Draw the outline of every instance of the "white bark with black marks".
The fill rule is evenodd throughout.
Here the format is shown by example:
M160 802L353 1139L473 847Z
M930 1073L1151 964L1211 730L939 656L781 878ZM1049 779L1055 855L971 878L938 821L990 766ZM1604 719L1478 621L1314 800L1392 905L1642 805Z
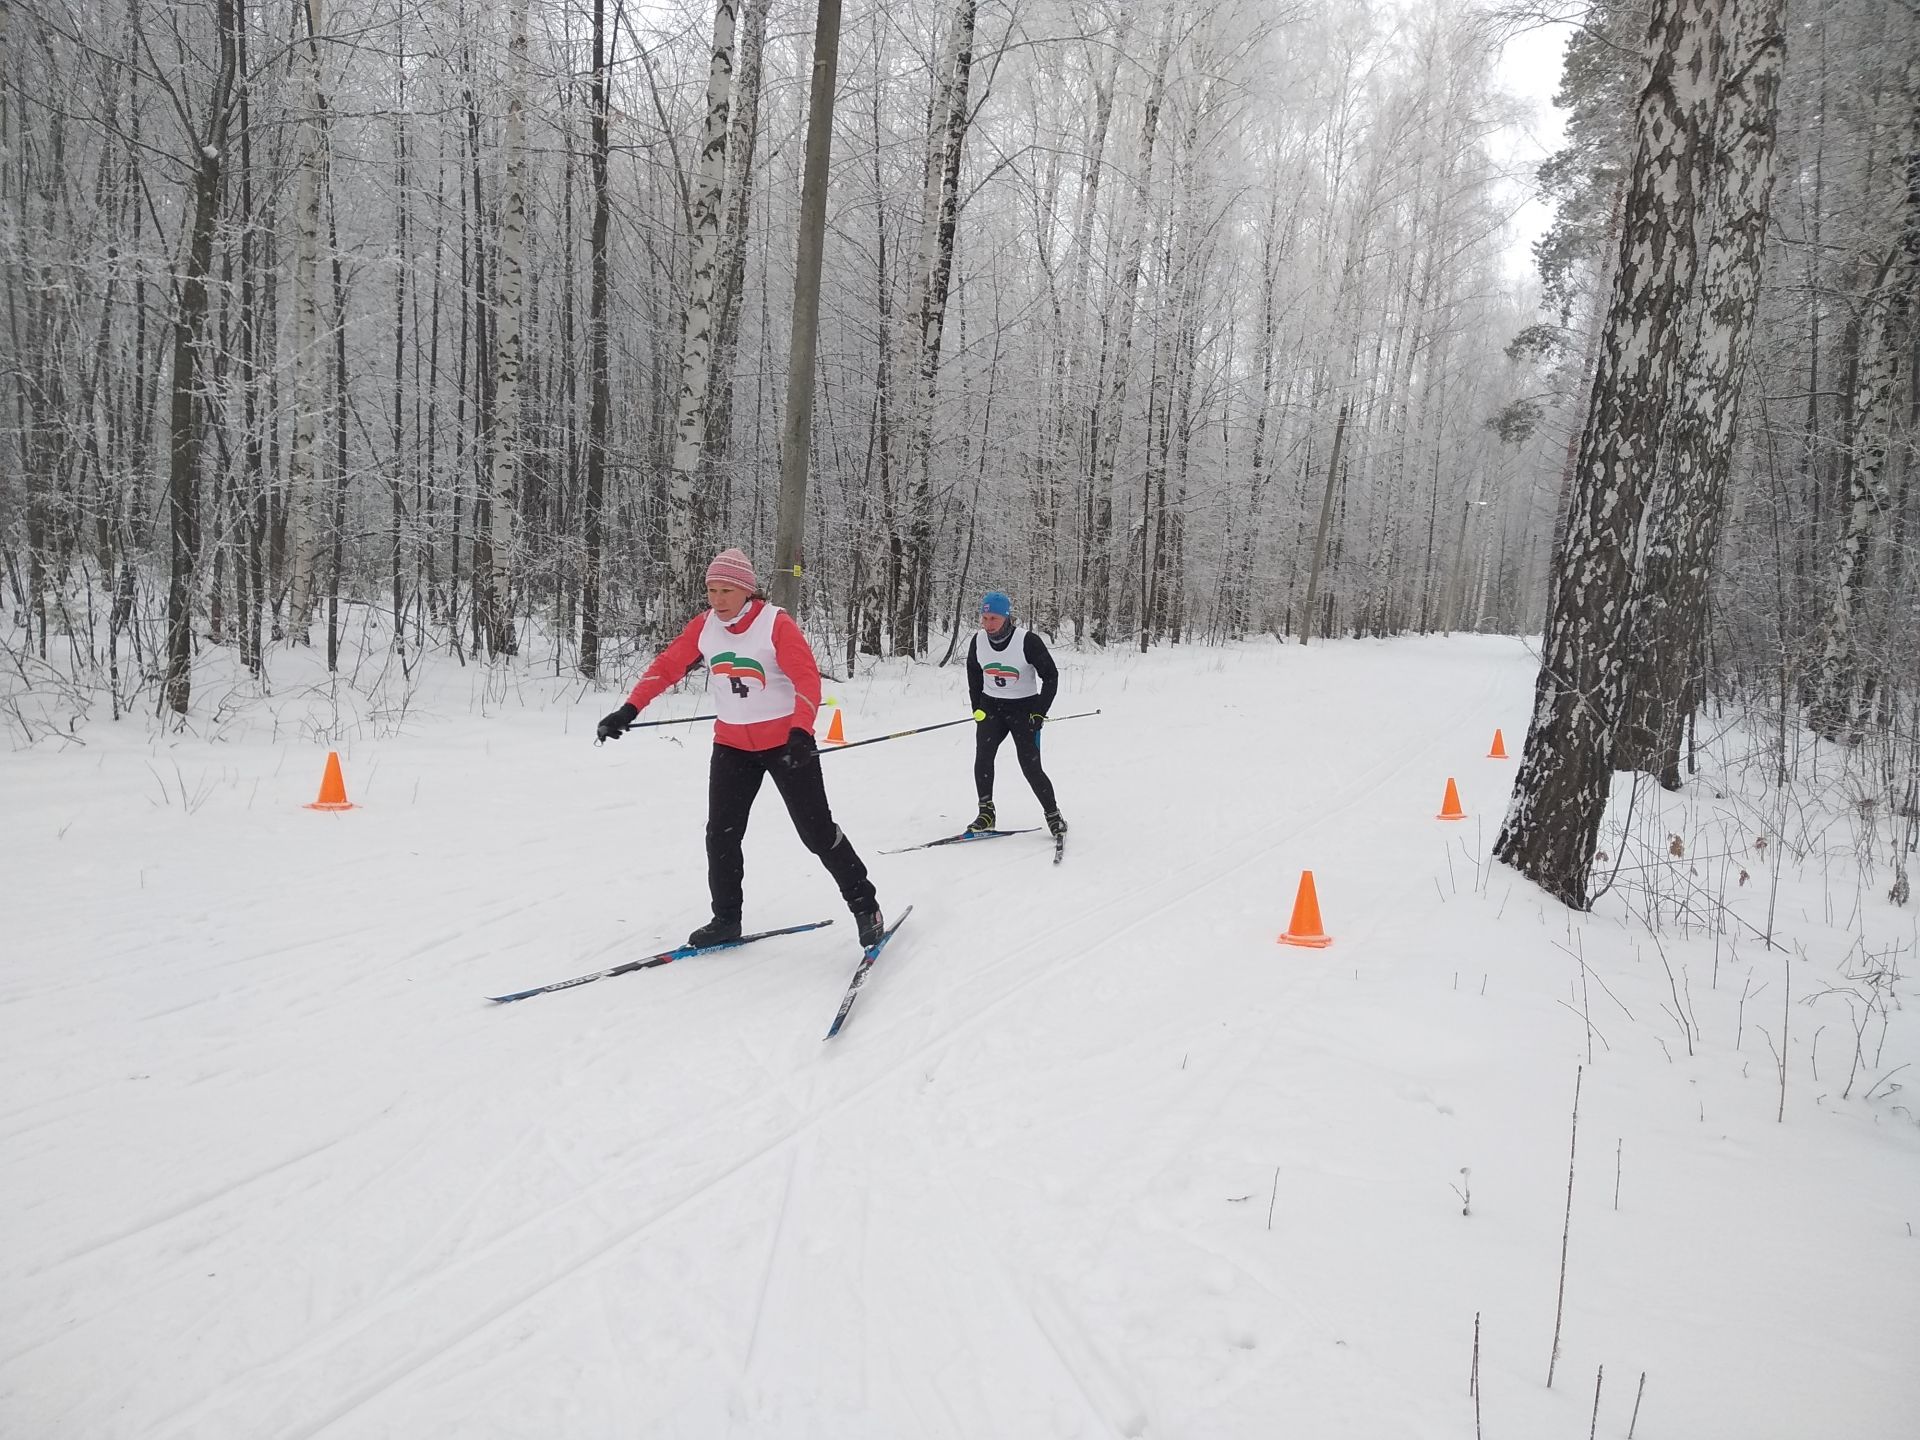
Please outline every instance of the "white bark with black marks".
M1698 318L1692 352L1685 365L1661 467L1666 481L1661 499L1648 518L1640 641L1613 763L1619 768L1648 771L1668 789L1677 789L1684 724L1702 697L1707 602L1736 444L1736 419L1760 286L1775 169L1777 94L1785 59L1784 0L1729 0L1726 19L1730 41L1715 125L1713 194L1703 221L1705 240L1696 305Z
M1903 87L1909 118L1894 162L1905 179L1904 210L1900 238L1883 259L1862 325L1858 361L1852 380L1851 429L1845 454L1846 512L1835 550L1808 719L1815 732L1830 740L1859 741L1864 730L1864 693L1859 628L1870 564L1886 538L1892 510L1888 479L1889 443L1903 372L1909 385L1915 289L1920 286L1920 62L1909 62Z
M696 594L711 522L698 494L701 460L707 446L708 399L719 310L715 289L720 272L722 231L733 84L737 0L716 0L701 145L691 180L688 295L683 317L668 513L674 588L685 591L679 598L690 602Z
M488 492L488 572L484 579L486 614L482 617L487 647L495 658L515 652L512 603L515 491L521 460L522 313L524 293L524 256L527 225L527 145L525 116L528 72L527 0L513 0L509 53L510 84L505 131L507 170L501 198L496 278L494 404Z
M1718 88L1725 0L1656 0L1648 31L1650 70L1637 107L1635 151L1624 209L1619 264L1577 465L1567 524L1554 564L1559 572L1553 611L1548 616L1532 724L1495 854L1572 907L1586 909L1592 860L1610 789L1612 760L1636 618L1639 551L1687 342L1698 261L1700 215L1712 179L1712 123Z
M318 425L324 402L325 355L320 340L320 210L323 170L326 163L320 45L323 0L301 0L303 32L295 52L304 76L305 100L299 134L298 186L295 213L295 262L293 280L293 412L288 454L287 540L290 564L287 632L294 643L307 644L316 593L319 546L319 483L317 473Z

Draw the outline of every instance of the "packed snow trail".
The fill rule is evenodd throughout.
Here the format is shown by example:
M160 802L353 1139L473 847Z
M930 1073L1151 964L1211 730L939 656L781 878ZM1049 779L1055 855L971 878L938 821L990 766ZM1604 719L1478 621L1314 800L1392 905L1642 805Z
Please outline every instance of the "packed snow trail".
M1641 1433L1898 1436L1920 1393L1896 1348L1915 1320L1914 1251L1900 1236L1918 1158L1910 1126L1828 1099L1777 1127L1752 1009L1736 1052L1734 960L1711 991L1695 956L1702 1057L1670 1065L1655 1034L1667 979L1617 919L1565 917L1504 872L1475 893L1512 770L1483 758L1494 725L1523 728L1533 664L1518 641L1464 639L1062 657L1064 702L1107 712L1049 736L1047 762L1073 830L1074 867L1022 839L878 857L960 826L973 809L966 728L849 753L827 775L836 817L872 863L883 908L915 917L874 971L844 1036L818 1041L859 953L847 924L497 1008L475 998L655 953L704 917L705 736L656 730L594 749L595 696L469 714L465 695L425 696L414 733L347 747L352 814L304 813L323 752L259 736L152 746L98 725L84 754L0 757L0 782L26 819L0 840L10 944L0 979L0 1222L23 1241L0 1258L0 1432L31 1437L1024 1436L1470 1436L1462 1383L1474 1314L1487 1317L1483 1384L1506 1429L1570 1434L1586 1421L1595 1364L1609 1377L1602 1424L1623 1434L1633 1374L1652 1372ZM1566 1179L1566 1104L1586 1040L1557 943L1574 934L1639 1024L1612 1013L1584 1103L1595 1169L1580 1197L1563 1364L1582 1384L1541 1388ZM746 839L749 928L830 912L832 889L766 793ZM907 665L837 686L852 740L945 719L959 702L953 671ZM1275 946L1301 869L1315 870L1333 948L1314 954ZM1036 825L1039 809L1010 765L997 790L1002 825ZM1449 774L1474 818L1447 828L1430 818ZM1608 1210L1610 1136L1624 1144L1622 1209ZM1779 965L1740 957L1760 987Z

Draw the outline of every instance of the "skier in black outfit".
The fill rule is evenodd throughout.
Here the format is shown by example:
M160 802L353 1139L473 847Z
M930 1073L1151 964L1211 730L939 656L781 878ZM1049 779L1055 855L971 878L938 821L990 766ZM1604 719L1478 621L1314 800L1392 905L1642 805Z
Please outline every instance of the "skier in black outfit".
M997 590L985 594L981 608L982 628L968 648L967 675L976 726L975 784L980 809L968 830L978 831L995 829L996 818L993 797L996 751L1010 734L1022 772L1042 806L1049 832L1058 838L1068 829L1060 814L1051 781L1042 767L1039 746L1040 732L1058 690L1058 669L1040 635L1012 621L1010 596Z

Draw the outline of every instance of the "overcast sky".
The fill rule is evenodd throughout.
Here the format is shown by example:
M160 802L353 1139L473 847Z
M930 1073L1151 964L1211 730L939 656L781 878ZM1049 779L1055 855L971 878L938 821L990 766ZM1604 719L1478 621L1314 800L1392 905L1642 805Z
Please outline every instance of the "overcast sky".
M1514 127L1509 137L1509 153L1516 177L1513 187L1513 204L1520 206L1512 221L1513 235L1508 257L1509 271L1517 279L1532 272L1531 245L1551 220L1550 208L1533 197L1533 171L1562 142L1562 113L1550 103L1560 77L1562 54L1572 27L1555 23L1515 34L1504 46L1497 70L1506 89L1533 106L1529 123Z

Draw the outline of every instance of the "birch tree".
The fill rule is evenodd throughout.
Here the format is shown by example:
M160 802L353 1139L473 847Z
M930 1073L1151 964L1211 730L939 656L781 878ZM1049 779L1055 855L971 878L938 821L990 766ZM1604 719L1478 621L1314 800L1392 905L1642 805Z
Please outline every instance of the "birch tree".
M1909 60L1901 91L1909 117L1895 154L1895 173L1903 178L1903 217L1899 237L1880 263L1859 330L1857 358L1850 377L1849 442L1845 456L1845 513L1832 560L1826 613L1808 719L1815 731L1826 739L1856 741L1862 736L1864 692L1859 629L1870 562L1887 534L1893 507L1888 481L1889 439L1902 375L1912 384L1915 289L1920 287L1920 64Z
M301 37L295 51L306 89L301 120L295 224L295 262L292 286L294 406L288 456L288 498L287 520L289 559L288 634L296 643L307 644L314 605L319 543L317 450L319 418L324 407L326 356L321 346L319 275L321 194L326 161L320 43L324 0L300 0Z
M716 0L701 146L691 175L688 297L684 312L677 405L673 433L669 512L674 586L683 602L698 595L703 552L711 538L713 500L700 486L701 459L707 448L708 401L716 334L728 297L715 291L722 274L722 240L733 78L737 0Z
M917 250L906 313L912 343L902 348L905 442L900 451L910 488L905 593L895 615L895 653L919 654L926 646L931 607L933 548L930 451L941 350L954 258L959 179L969 121L968 96L973 57L977 0L955 0L936 96L929 110L926 161Z
M715 334L708 387L705 482L727 495L735 478L732 468L735 376L745 296L749 234L753 205L754 166L758 135L767 18L770 0L746 0L741 22L727 152L726 184L716 275Z
M1684 370L1661 467L1666 475L1664 496L1649 517L1642 582L1643 605L1637 650L1614 757L1615 767L1652 772L1667 789L1677 789L1684 724L1704 695L1703 657L1708 593L1732 465L1741 388L1760 285L1774 174L1776 98L1786 50L1782 0L1728 0L1726 19L1730 42L1717 106L1711 202L1704 215L1705 245L1698 284L1696 338Z
M1152 225L1151 175L1168 68L1175 39L1176 21L1163 17L1147 74L1147 86L1134 162L1131 204L1125 235L1120 241L1119 278L1103 332L1103 388L1089 416L1090 447L1087 461L1081 565L1080 633L1103 645L1108 642L1113 604L1111 579L1115 472L1130 378L1135 319L1145 245Z
M522 375L523 271L527 218L527 156L526 115L528 65L527 0L513 0L509 41L509 82L504 143L508 165L500 201L500 230L497 250L493 409L485 543L480 543L476 516L475 574L484 613L475 618L491 656L510 655L516 650L511 606L516 482L521 461L522 416L519 390Z
M1589 872L1607 799L1635 611L1635 564L1681 363L1696 269L1700 211L1711 174L1711 125L1719 75L1723 0L1656 0L1648 31L1650 71L1636 110L1635 151L1624 209L1624 230L1606 331L1588 412L1567 526L1553 562L1561 577L1547 625L1528 738L1495 854L1572 907L1587 908Z
M589 109L590 181L592 204L589 239L588 371L589 394L582 521L583 541L578 670L589 679L599 676L605 525L606 478L612 401L608 325L610 279L609 238L611 219L610 172L610 72L616 40L606 32L606 0L594 0Z

